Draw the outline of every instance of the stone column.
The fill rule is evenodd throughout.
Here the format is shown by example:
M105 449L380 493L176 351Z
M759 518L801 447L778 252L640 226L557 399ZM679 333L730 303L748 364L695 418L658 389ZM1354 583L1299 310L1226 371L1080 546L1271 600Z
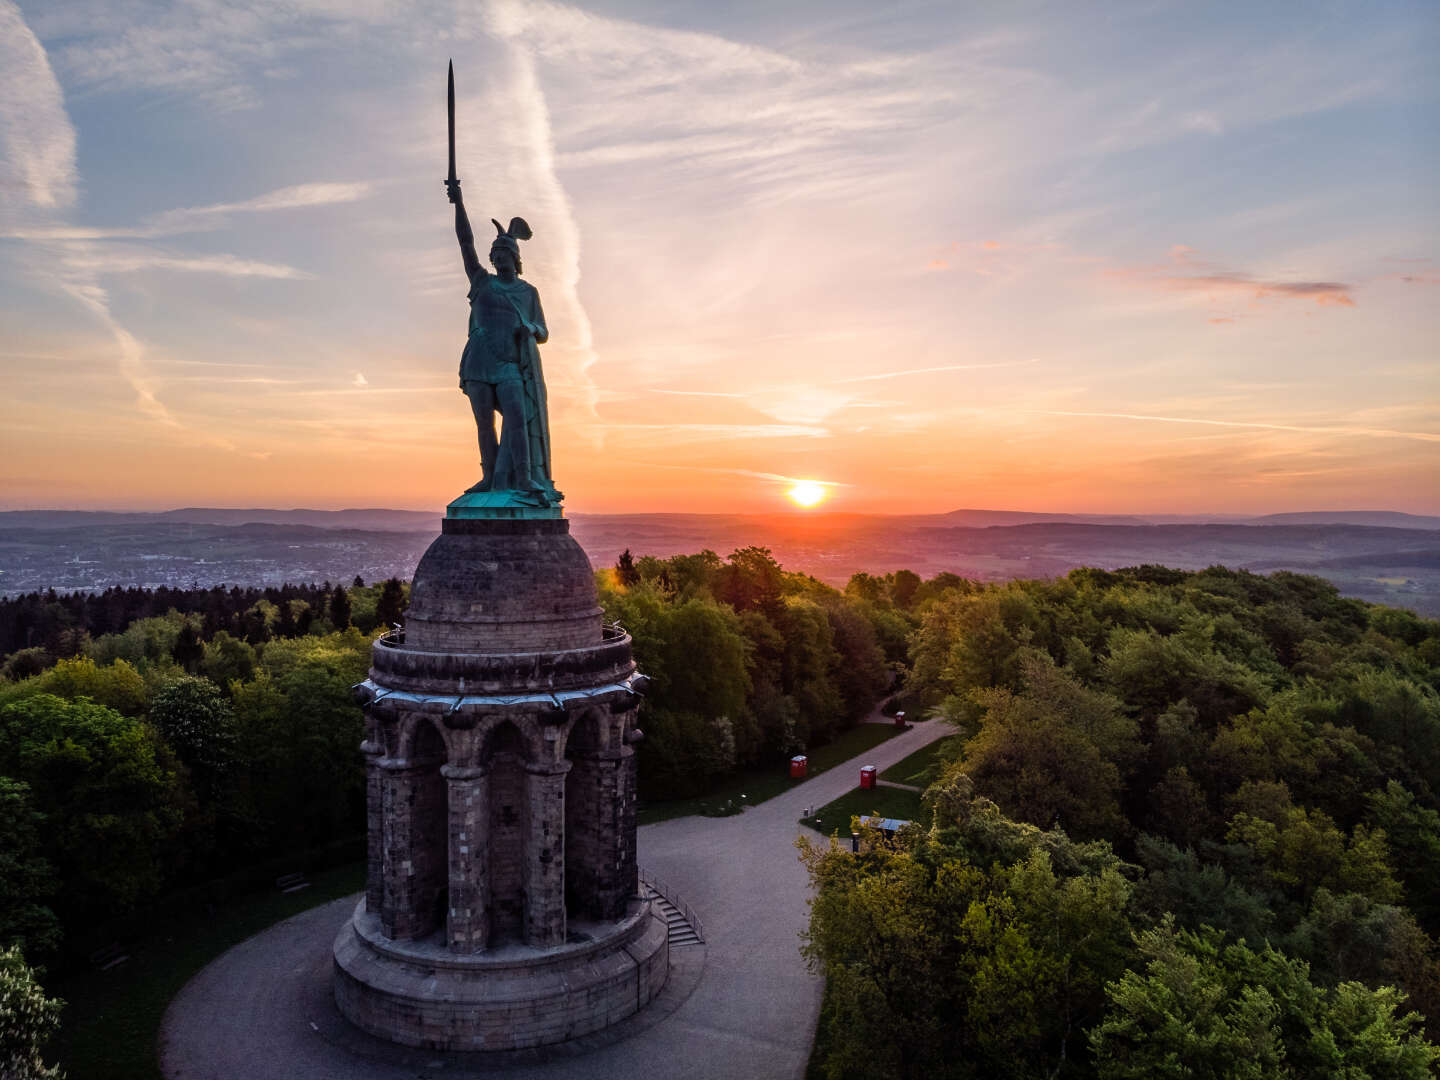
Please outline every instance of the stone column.
M384 773L379 764L384 752L383 744L368 739L361 744L360 749L365 758L367 838L366 909L370 914L379 915L383 901L383 839L382 835L383 805L382 778Z
M489 799L488 768L447 765L440 769L448 784L449 829L448 896L446 941L451 952L470 954L482 952L489 938Z
M524 934L526 943L534 947L548 947L562 944L566 941L565 883L564 792L566 775L570 769L570 761L526 765L529 808L525 849L525 893Z
M638 788L637 777L637 758L633 746L625 745L622 749L618 771L616 796L619 814L617 845L617 876L616 887L620 908L614 918L623 914L625 901L639 893L637 835Z

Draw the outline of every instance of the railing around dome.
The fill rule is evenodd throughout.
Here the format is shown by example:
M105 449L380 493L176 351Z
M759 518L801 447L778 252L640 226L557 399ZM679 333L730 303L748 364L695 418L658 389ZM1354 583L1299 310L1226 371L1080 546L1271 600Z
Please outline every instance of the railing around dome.
M376 638L374 643L386 648L398 648L404 646L406 633L404 627L395 627ZM602 625L602 644L623 640L629 636L627 631L618 622Z

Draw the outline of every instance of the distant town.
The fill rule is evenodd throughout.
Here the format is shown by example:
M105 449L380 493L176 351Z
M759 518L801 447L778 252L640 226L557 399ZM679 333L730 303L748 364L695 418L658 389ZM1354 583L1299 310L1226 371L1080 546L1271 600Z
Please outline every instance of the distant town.
M743 546L768 546L782 564L842 587L853 573L910 569L926 577L945 571L984 581L1059 576L1078 566L1119 567L1153 562L1190 570L1217 564L1262 573L1286 570L1323 576L1350 596L1440 616L1440 519L1386 512L1291 514L1241 520L1052 515L963 510L941 515L895 516L796 513L734 516L686 514L571 515L572 531L596 566L612 565L622 551L663 556L711 549L723 555ZM0 513L0 596L40 590L93 591L115 586L168 587L257 586L408 578L438 529L439 513L387 510L322 511L196 509L153 514L22 511Z

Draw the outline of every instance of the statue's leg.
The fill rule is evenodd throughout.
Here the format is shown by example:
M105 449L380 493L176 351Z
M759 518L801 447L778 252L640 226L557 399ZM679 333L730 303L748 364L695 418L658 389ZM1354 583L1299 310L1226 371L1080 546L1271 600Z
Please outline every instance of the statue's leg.
M492 488L497 452L497 440L495 430L496 393L493 384L468 379L465 385L477 426L479 448L482 467L482 480L468 490L475 491L488 491Z
M515 490L534 490L536 486L531 473L530 451L527 425L528 421L527 406L522 383L517 380L507 380L498 384L496 388L502 420L501 438L503 445L502 453L507 459L504 482Z

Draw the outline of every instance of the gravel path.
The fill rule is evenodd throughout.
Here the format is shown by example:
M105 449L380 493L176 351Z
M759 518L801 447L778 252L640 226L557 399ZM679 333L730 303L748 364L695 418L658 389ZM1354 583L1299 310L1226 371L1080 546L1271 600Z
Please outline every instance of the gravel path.
M490 1058L407 1050L363 1035L341 1020L330 999L331 945L357 898L329 903L276 925L223 954L188 983L168 1009L161 1031L162 1067L168 1080L251 1078L393 1080L474 1076L500 1071L516 1080L568 1080L623 1076L633 1080L751 1080L804 1076L823 988L798 955L799 936L807 921L807 881L794 846L803 809L822 805L856 787L862 763L885 768L953 730L939 720L923 724L744 813L727 818L681 817L639 830L639 860L693 907L705 928L705 949L678 949L664 999L613 1033L579 1047Z

